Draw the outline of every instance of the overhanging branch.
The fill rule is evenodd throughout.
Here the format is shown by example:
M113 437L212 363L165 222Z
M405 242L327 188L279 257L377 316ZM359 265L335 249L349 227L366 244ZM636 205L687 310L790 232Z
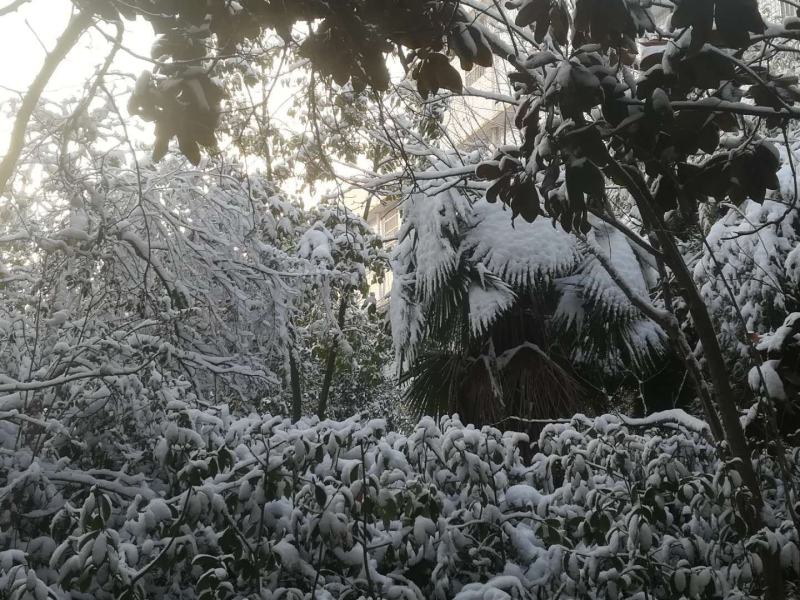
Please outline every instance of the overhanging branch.
M0 9L0 17L1 17L16 11L23 5L31 1L29 0L15 0L8 5Z
M8 150L0 164L0 194L5 192L10 179L14 171L25 141L25 133L30 118L47 84L58 66L76 44L91 22L91 15L83 11L72 17L55 47L46 57L43 66L28 89L16 117Z

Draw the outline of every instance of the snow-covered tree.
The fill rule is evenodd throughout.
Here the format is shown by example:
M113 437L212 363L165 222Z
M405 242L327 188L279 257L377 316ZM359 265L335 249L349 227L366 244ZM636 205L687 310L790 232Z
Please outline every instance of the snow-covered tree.
M0 503L0 588L10 597L390 597L780 598L796 596L798 545L796 441L778 426L778 399L789 409L796 398L797 316L762 309L765 300L784 313L794 310L796 180L789 123L799 119L797 78L785 69L800 31L796 17L765 24L755 0L642 1L628 0L470 0L226 1L75 0L75 13L17 108L8 151L0 164L4 217L2 283L10 301L0 328L0 362ZM674 410L636 421L615 415L550 423L532 446L520 435L425 418L410 436L385 431L385 421L299 419L308 386L302 372L321 374L317 412L327 416L341 365L360 352L370 365L380 364L381 344L353 346L348 323L370 261L379 256L362 220L329 205L309 215L277 193L271 182L228 162L216 133L244 134L238 150L253 153L261 134L223 115L229 63L261 51L308 70L302 133L288 143L314 180L337 176L335 163L379 142L371 166L349 164L349 184L407 195L409 220L394 260L398 274L392 322L406 368L431 351L479 366L471 371L430 362L426 394L447 379L448 410L456 387L472 390L478 420L490 421L509 396L508 413L522 413L533 367L563 389L583 369L593 368L598 380L641 369L667 344L691 380L706 422ZM104 92L117 127L125 128L112 91L102 84L112 55L88 87L87 101L34 115L48 78L85 31L101 29L120 50L127 19L141 16L154 26L153 70L137 79L128 112L154 124L153 158L165 159L173 143L196 170L173 158L159 168L138 154L127 138L107 134L90 98ZM489 66L494 56L509 63L515 96L493 98L517 107L518 144L479 164L431 145L412 119L385 110L388 89L396 100L413 89L438 110L446 96L465 91L458 67ZM764 219L779 262L767 261L747 220ZM784 279L779 293L748 276L759 268ZM781 161L788 160L795 194L779 190ZM755 405L743 415L739 403L745 371ZM717 255L733 251L727 232L742 240L727 271ZM395 86L386 58L390 53L406 78ZM285 43L260 46L265 28L274 30ZM290 397L296 423L275 414ZM352 325L372 335L377 323L353 318ZM322 369L298 363L301 355L324 359ZM658 49L640 62L638 40ZM258 155L272 169L270 141ZM367 130L351 137L342 124Z
M652 369L653 359L665 352L665 333L635 309L577 237L543 219L530 223L512 218L502 204L492 203L446 177L453 164L437 163L431 172L441 171L443 180L426 183L407 200L399 244L394 254L391 320L399 364L418 409L425 414L461 412L470 422L494 423L510 418L559 418L587 408L604 406L602 385L631 372L645 373ZM600 221L592 232L591 241L619 263L628 284L647 295L655 282L654 264L621 233Z
M0 311L4 349L2 359L4 406L32 417L57 414L64 427L90 428L108 442L125 426L128 434L146 434L172 394L203 404L228 403L243 410L290 405L291 356L315 341L301 330L300 319L313 330L336 323L332 305L344 290L363 289L369 272L379 271L386 262L378 241L354 214L325 205L308 212L284 196L271 182L224 161L200 171L174 159L158 166L148 159L128 163L119 148L119 126L103 105L89 114L91 127L68 130L69 112L40 111L31 151L4 209L0 246L5 301ZM380 342L371 346L365 341L386 339L384 332L350 327L342 343L357 346L363 355L351 358L351 368L376 383L382 378ZM309 352L309 369L320 358ZM314 380L307 391L313 393L320 384Z

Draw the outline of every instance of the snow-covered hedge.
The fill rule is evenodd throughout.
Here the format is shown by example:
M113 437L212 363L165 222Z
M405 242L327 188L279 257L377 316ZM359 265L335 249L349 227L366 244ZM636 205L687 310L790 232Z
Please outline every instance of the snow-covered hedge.
M787 514L784 484L767 454L757 462L767 493L767 530L748 531L749 503L734 465L720 458L700 422L676 411L637 421L610 416L546 425L530 454L526 435L464 426L457 418L423 419L409 436L386 431L383 421L292 422L281 417L233 417L224 409L198 410L173 400L160 437L144 447L109 453L114 463L90 469L57 454L62 445L49 443L65 432L43 430L22 440L17 439L19 416L0 421L0 598L384 598L388 599L615 598L738 598L757 594L763 584L763 553L778 553L787 579L796 580L800 564L797 533ZM786 457L794 474L794 452Z

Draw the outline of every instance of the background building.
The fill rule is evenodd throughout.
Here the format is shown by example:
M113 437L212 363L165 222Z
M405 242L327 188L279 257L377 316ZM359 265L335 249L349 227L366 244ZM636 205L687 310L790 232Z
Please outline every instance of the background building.
M767 19L774 20L776 21L789 16L797 16L797 9L792 5L780 0L760 0L760 5L762 12Z
M513 97L513 90L508 81L507 64L495 58L495 66L489 67L476 66L470 71L463 73L465 92L464 96L455 96L451 99L445 127L458 149L467 152L478 149L493 148L518 142L518 135L513 126L515 106L497 99L504 97Z

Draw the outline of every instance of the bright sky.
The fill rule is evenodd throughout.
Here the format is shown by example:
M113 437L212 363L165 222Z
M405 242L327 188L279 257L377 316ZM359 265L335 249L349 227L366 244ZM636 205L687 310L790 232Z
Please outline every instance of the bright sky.
M27 89L40 69L45 58L45 48L52 49L69 20L73 4L68 0L32 0L15 12L0 18L0 52L6 59L0 72L0 100L5 100ZM55 73L44 95L50 99L77 94L94 71L103 61L112 44L95 30L82 37L79 43ZM135 52L149 56L149 49L153 38L152 29L142 21L127 24L124 45ZM147 63L134 58L124 51L119 51L112 70L136 74L147 67ZM106 32L113 32L113 28L106 26ZM3 130L8 125L3 122Z
M71 0L31 0L15 12L0 18L0 56L14 58L5 60L0 73L0 104L14 98L20 98L37 75L46 57L46 50L52 49L69 21L73 6ZM59 66L43 94L43 98L51 101L80 96L87 82L103 63L112 47L111 41L95 30L90 30ZM148 57L155 35L149 23L141 19L135 22L126 22L122 49L118 51L105 81L122 92L133 86L134 79L126 78L121 74L137 75L144 70L150 70L153 65L146 60L137 59L136 55ZM1 112L0 117L0 157L6 153L13 124L13 116ZM153 125L132 118L127 124L132 137L137 137L134 122L143 127L145 143L150 143ZM286 92L279 86L273 99L282 103L291 92ZM116 33L113 25L103 24L103 28L110 37ZM127 93L120 103L124 115ZM0 6L8 5L6 0L0 0ZM120 86L113 86L116 80Z
M20 98L37 75L45 59L47 51L52 49L69 21L73 6L71 0L31 0L15 12L0 18L0 55L6 58L0 73L0 104L14 98ZM79 96L86 83L104 61L113 44L96 30L90 30L59 66L43 94L44 99L54 101ZM148 61L139 59L134 55L149 57L154 34L150 25L142 19L135 22L125 22L124 46L118 53L106 79L107 83L121 92L132 86L134 80L120 75L125 73L137 76L141 71L153 67ZM0 111L0 157L6 154L14 118ZM278 85L269 103L276 113L285 113L292 90ZM150 142L153 125L132 119L128 124L132 137L137 137L134 122L143 127L146 143ZM116 32L112 25L102 24L109 37ZM119 101L124 115L127 96ZM314 204L318 198L305 197L304 202ZM286 115L275 114L280 120L287 121ZM6 6L10 0L0 0L0 6ZM299 180L295 185L289 184L289 188L300 186ZM116 80L120 86L113 86Z
M5 103L13 98L20 99L33 81L43 65L47 51L52 50L69 21L73 6L71 0L31 0L15 12L0 18L0 55L7 57L0 72L0 103ZM90 29L79 41L64 61L57 68L43 94L42 99L56 102L81 96L87 82L103 63L113 44L97 31ZM106 79L111 89L123 90L132 85L133 80L121 75L127 73L136 76L149 65L120 49ZM123 45L134 52L148 56L153 37L152 29L147 23L141 21L134 23L126 23ZM0 156L4 156L8 148L14 117L4 108L0 114ZM103 30L111 35L115 33L114 27L106 24ZM134 138L138 128L129 123L129 131ZM144 130L149 138L153 126L146 123Z

